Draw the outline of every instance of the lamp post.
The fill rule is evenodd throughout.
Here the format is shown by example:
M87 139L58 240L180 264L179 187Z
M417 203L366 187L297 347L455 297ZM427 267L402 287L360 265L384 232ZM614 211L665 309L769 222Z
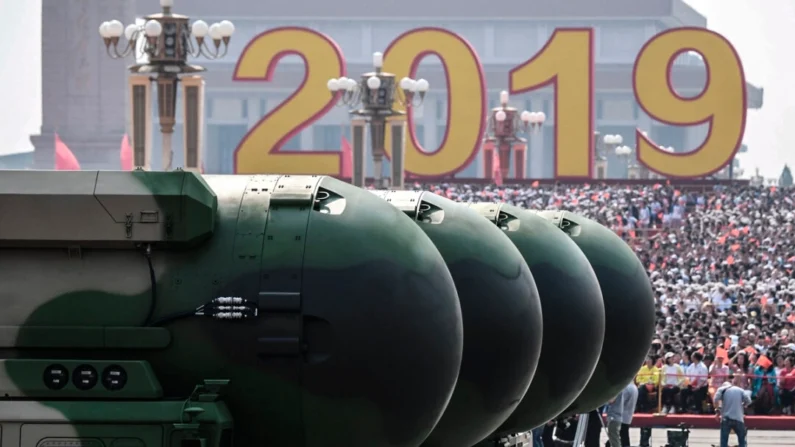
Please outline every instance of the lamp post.
M598 132L594 132L594 147L595 147L593 163L595 179L603 179L607 177L608 162L607 157L608 152L613 150L623 143L623 137L619 135L608 134L600 138L601 134Z
M174 130L177 101L177 90L181 75L203 72L206 68L188 63L188 57L203 57L210 60L221 58L227 53L229 41L235 30L233 23L227 20L209 25L200 19L189 25L189 17L172 13L173 0L160 0L161 12L145 17L144 25L132 24L125 26L119 20L104 21L99 28L99 32L104 42L107 53L112 59L122 59L132 55L137 60L144 57L146 62L133 64L130 68L130 73L148 76L150 82L156 82L159 123L162 135L163 169L170 170L173 162L172 137ZM134 166L145 166L148 161L143 151L138 151L134 150ZM201 109L201 103L192 100L190 106ZM122 43L122 35L127 42Z
M526 110L520 113L516 108L509 106L509 93L503 90L500 94L500 105L492 109L489 114L487 124L487 133L483 144L493 143L498 154L500 163L500 172L503 178L508 178L511 165L511 157L514 143L519 142L526 143L526 140L520 137L519 133L527 133L530 128L536 133L546 119L544 112L531 112ZM517 162L516 173L523 173ZM523 162L521 168L525 168ZM491 157L486 156L487 160Z
M633 149L626 145L622 145L615 148L615 154L619 160L621 160L624 165L626 178L631 178L630 173L631 156L634 152Z
M604 136L603 140L604 146L608 151L615 149L623 144L623 137L620 135L613 135L609 134ZM605 153L599 153L598 156L605 156Z
M415 80L406 76L398 82L394 74L382 71L383 63L383 54L376 51L373 55L374 71L362 74L358 80L345 77L329 80L327 86L332 95L339 98L340 104L352 108L349 113L360 121L369 124L375 181L376 186L383 186L383 160L386 154L386 127L389 117L404 116L406 112L395 109L396 105L409 109L422 103L430 85L426 79ZM402 188L404 175L403 122L394 122L392 130L392 187ZM353 174L352 183L357 186L364 186L365 171L364 164L364 125L354 125L353 146Z

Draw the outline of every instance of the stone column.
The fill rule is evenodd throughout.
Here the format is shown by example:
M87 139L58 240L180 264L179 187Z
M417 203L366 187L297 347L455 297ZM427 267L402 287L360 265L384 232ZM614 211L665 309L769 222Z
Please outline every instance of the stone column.
M352 131L352 175L351 182L354 186L365 187L366 171L365 157L366 155L366 147L365 143L367 122L363 119L354 119L351 121Z
M134 20L135 0L42 0L42 129L40 134L30 137L35 149L34 169L54 169L54 132L58 133L76 156L83 169L102 168L118 169L120 143L125 130L127 70L125 61L112 59L105 54L102 42L96 30L102 21L117 18L127 24Z
M402 189L406 186L404 185L405 177L405 128L406 120L402 117L396 117L389 120L387 124L391 126L391 147L392 151L391 170L391 187L394 189Z

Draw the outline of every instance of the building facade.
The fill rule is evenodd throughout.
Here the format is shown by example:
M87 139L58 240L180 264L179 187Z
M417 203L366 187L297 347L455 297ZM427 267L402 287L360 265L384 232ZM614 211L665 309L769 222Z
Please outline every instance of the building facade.
M364 0L316 1L310 8L303 2L281 2L192 0L175 2L175 12L209 21L231 19L237 26L227 56L216 62L197 61L206 67L206 89L205 173L234 173L233 150L251 127L293 93L303 78L303 60L289 55L278 65L273 83L239 82L232 80L236 62L246 45L260 33L280 26L300 26L320 31L331 37L342 49L350 77L372 70L371 53L384 50L399 35L411 29L429 26L446 28L466 38L478 54L485 71L490 107L497 104L500 91L508 88L508 72L540 50L557 27L591 27L594 31L595 82L595 129L602 134L620 134L627 142L634 137L634 128L645 129L656 143L686 151L696 148L706 135L707 126L671 127L654 122L637 106L632 89L632 72L634 61L644 43L660 32L674 27L689 26L706 27L706 19L680 0L568 0L564 2L533 2L505 0L498 5L472 0L456 2L455 7L417 0L379 4L377 10ZM445 137L447 114L447 97L444 67L436 57L425 57L416 75L430 80L431 88L422 106L415 111L414 131L422 146L434 150ZM511 98L515 108L546 112L547 120L539 134L529 136L528 178L552 178L554 170L554 93L550 87ZM335 108L285 144L282 150L339 150L341 138L350 132L347 108ZM702 90L707 74L701 57L686 52L677 59L673 69L674 87L681 96L695 96ZM108 71L110 87L102 86L99 102L124 109L125 84L120 61L93 61ZM117 3L116 7L105 6L105 13L131 13L125 21L158 11L158 0L112 1L101 4ZM622 177L626 163L609 154L609 177ZM762 89L748 85L749 108L762 106ZM481 175L480 158L476 158L458 177L473 177ZM181 160L181 118L178 114L175 135L176 160ZM91 54L101 51L100 37L93 36L89 44ZM107 164L108 159L93 152L86 152L92 163ZM159 166L159 140L153 139L153 164ZM104 133L118 133L116 119L105 124ZM89 104L70 104L70 113ZM89 133L93 130L75 126L81 132ZM109 149L117 155L118 142Z

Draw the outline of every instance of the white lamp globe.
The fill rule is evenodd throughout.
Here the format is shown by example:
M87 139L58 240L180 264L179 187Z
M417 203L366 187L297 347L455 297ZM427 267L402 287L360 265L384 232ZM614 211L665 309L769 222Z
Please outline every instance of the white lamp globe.
M102 38L110 38L109 29L108 30L109 24L107 20L100 25L99 29L99 33Z
M413 90L415 81L409 77L405 77L400 80L400 87L404 90Z
M348 78L346 80L346 90L350 91L354 91L357 89L358 83L354 79Z
M210 26L208 31L211 38L211 39L216 40L220 40L223 36L220 24L216 23L215 23Z
M500 110L495 113L495 119L500 122L504 121L506 118L507 117L505 112L501 110Z
M201 20L197 20L192 24L191 31L192 35L197 38L205 38L209 31L209 25L205 21Z
M520 118L522 121L526 123L531 122L532 118L533 118L532 113L526 110L521 113Z
M340 84L338 79L332 78L327 82L327 86L330 91L332 92L336 92L341 89L340 88Z
M373 64L374 67L379 69L383 67L383 54L380 52L374 52L372 56Z
M158 21L150 20L145 23L144 30L145 34L149 37L156 37L160 35L162 31L162 25Z
M230 37L234 34L235 30L235 26L230 20L224 20L219 23L220 30L221 32L221 36L226 38Z
M107 28L109 37L113 38L117 38L121 36L124 32L125 27L120 21L116 20L112 20L108 22Z
M128 40L132 40L136 37L136 33L138 29L138 27L133 24L129 24L125 29L124 34L126 39Z
M429 83L427 80L423 79L419 79L416 83L416 91L423 93L427 92L429 88Z
M381 85L381 79L375 76L372 76L367 79L367 85L369 89L378 89Z

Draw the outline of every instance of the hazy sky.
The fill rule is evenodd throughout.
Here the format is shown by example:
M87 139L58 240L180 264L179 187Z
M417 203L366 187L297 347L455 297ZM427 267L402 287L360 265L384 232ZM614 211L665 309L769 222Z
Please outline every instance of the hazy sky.
M685 0L708 18L709 27L723 34L735 45L742 59L748 81L765 88L764 105L760 111L750 111L745 137L750 152L741 156L741 163L748 176L757 166L766 177L778 177L783 162L795 167L795 89L790 85L795 74L790 33L795 27L795 0ZM0 17L4 18L6 25L0 29L0 41L6 43L0 47L0 96L6 105L0 112L0 154L32 150L28 135L37 133L41 123L40 58L41 0L8 1L0 0Z

